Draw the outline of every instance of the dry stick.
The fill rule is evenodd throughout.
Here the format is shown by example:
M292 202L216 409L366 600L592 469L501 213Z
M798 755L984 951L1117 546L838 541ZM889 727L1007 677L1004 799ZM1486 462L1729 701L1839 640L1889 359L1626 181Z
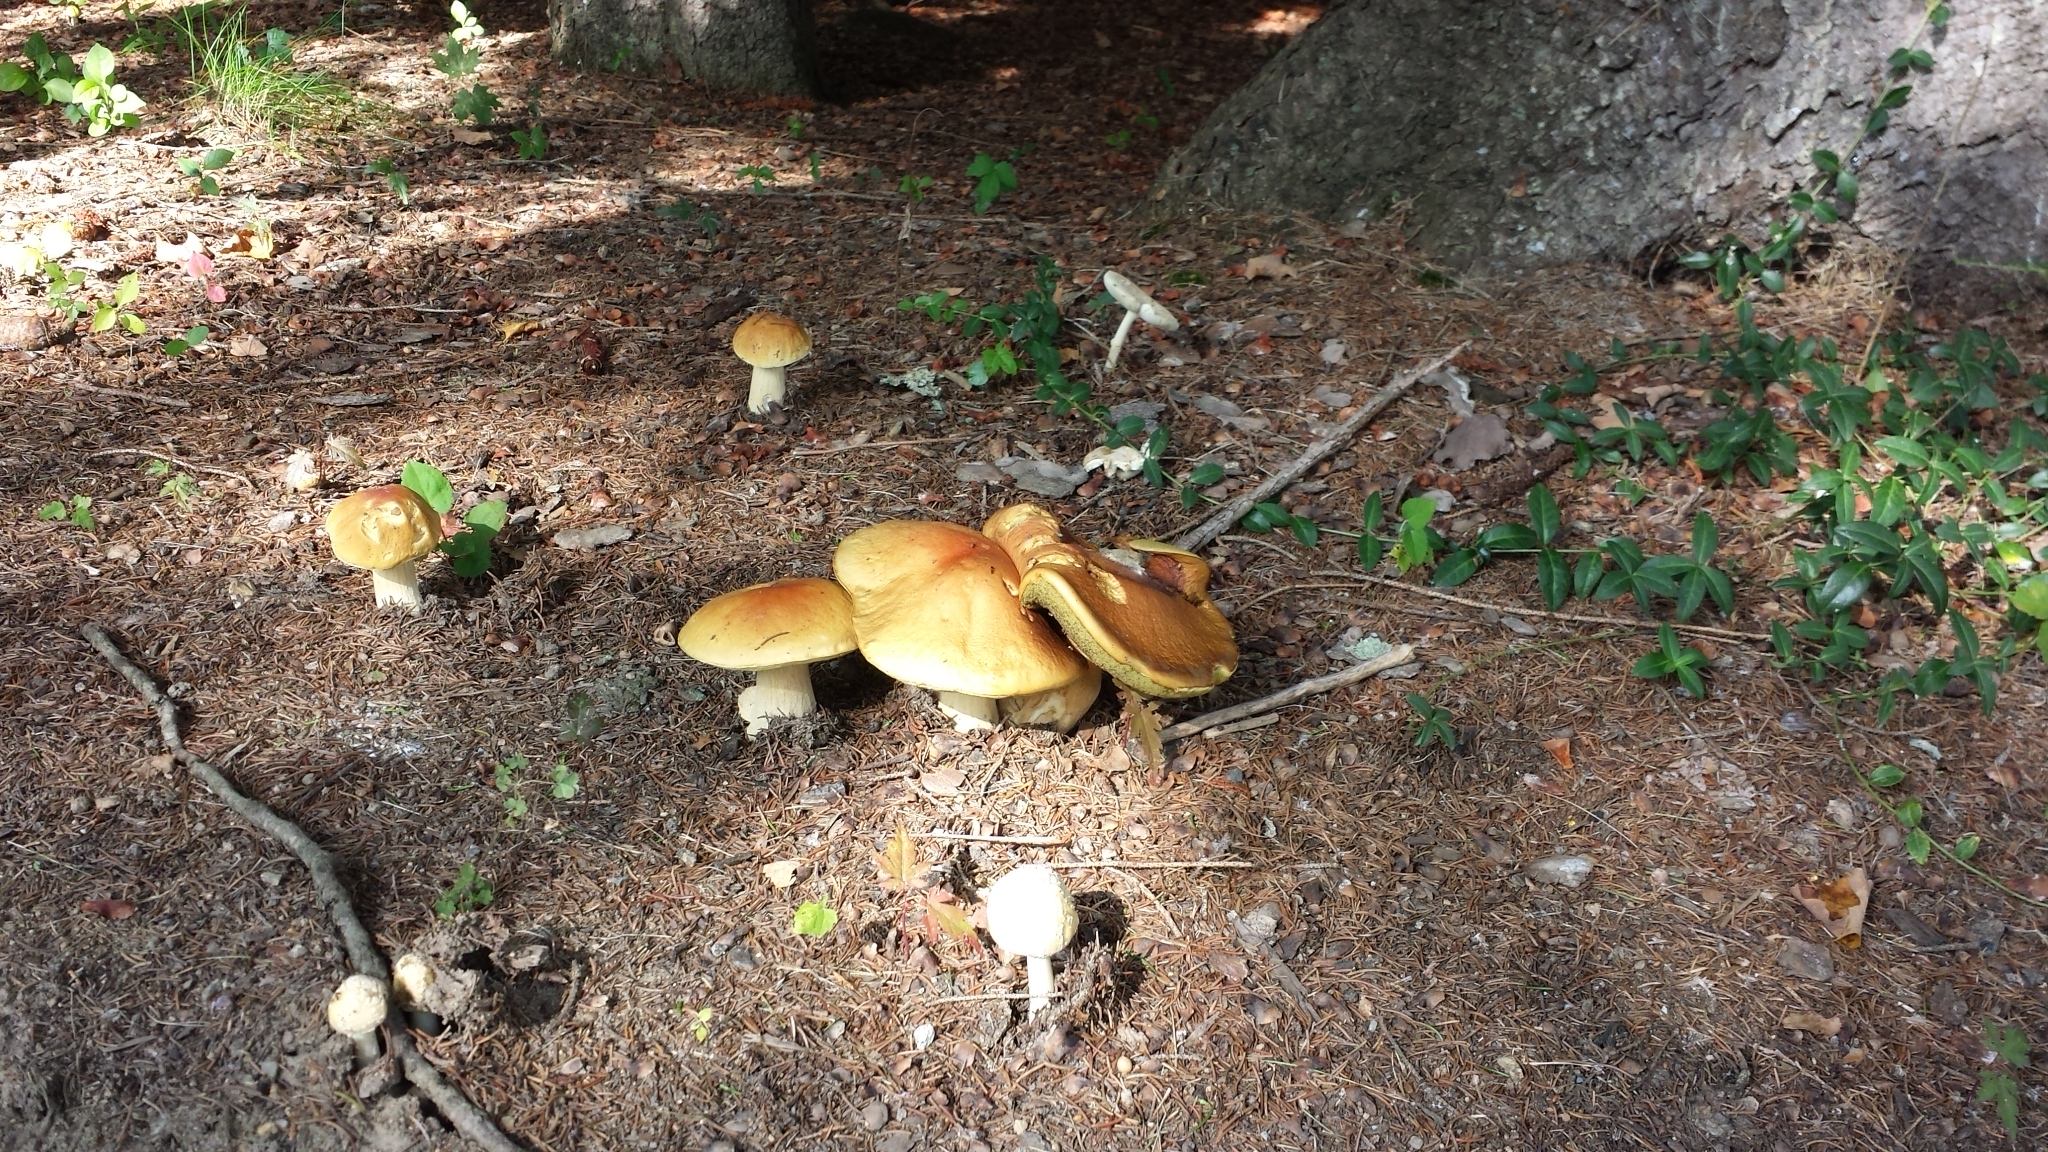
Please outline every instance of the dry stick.
M1603 617L1499 605L1459 596L1428 587L1409 584L1386 578L1338 570L1315 570L1312 575L1336 577L1379 585L1470 607L1520 617L1532 617L1613 627L1643 629L1654 628L1665 622L1650 620ZM1769 634L1750 633L1699 625L1672 623L1673 630L1748 642L1770 642Z
M1104 860L1100 861L1054 861L1045 863L1045 867L1081 869L1094 868L1108 870L1121 868L1154 870L1177 869L1248 869L1260 866L1254 863L1243 861L1215 860L1187 861L1150 861Z
M1179 536L1174 542L1177 547L1196 552L1237 523L1257 504L1291 484L1346 444L1370 421L1424 377L1436 371L1467 348L1468 344L1462 343L1449 352L1425 364L1399 374L1348 418L1331 435L1310 444L1298 458L1249 491L1230 500L1206 520Z
M73 390L135 399L170 407L189 409L192 405L188 401L127 389L94 386L85 384L71 384Z
M88 454L87 458L115 455L140 455L154 458L191 471L219 476L235 480L249 487L252 492L256 491L256 485L246 477L238 473L222 469L190 463L173 456L151 450L128 448L98 450Z
M914 834L914 838L1031 846L1061 846L1070 842L1068 837L1037 835L989 835L935 831Z
M1207 713L1165 728L1160 734L1161 741L1178 740L1233 721L1274 711L1307 697L1341 688L1408 662L1413 658L1413 647L1401 644L1364 663L1297 683L1277 693Z
M157 715L161 735L168 749L224 804L251 825L285 845L307 866L320 897L341 935L353 970L385 982L390 977L386 962L352 907L348 892L337 871L334 857L294 824L264 804L242 794L220 771L186 749L177 724L177 707L146 672L127 658L100 625L87 623L80 634L117 671L122 674ZM436 1068L421 1055L403 1025L388 1028L391 1044L408 1079L453 1123L456 1129L489 1152L525 1152L522 1146L505 1135L461 1090L443 1079Z

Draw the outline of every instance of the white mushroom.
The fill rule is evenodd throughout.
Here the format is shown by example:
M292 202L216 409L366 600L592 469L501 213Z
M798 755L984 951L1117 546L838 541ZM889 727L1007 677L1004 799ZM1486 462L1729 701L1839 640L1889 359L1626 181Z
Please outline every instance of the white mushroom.
M327 1004L327 1018L332 1029L352 1039L360 1057L367 1061L374 1061L378 1056L377 1032L389 1012L389 992L384 982L371 976L356 974L342 980Z
M1024 865L1000 877L985 893L988 929L999 948L1027 959L1029 1014L1035 1014L1049 1006L1054 985L1051 958L1067 947L1078 924L1075 906L1056 870L1044 865Z
M294 492L306 492L319 488L326 482L311 452L301 448L292 453L288 459L283 479L286 486Z
M1166 332L1178 331L1179 323L1172 313L1131 280L1112 269L1103 273L1103 284L1117 302L1127 310L1111 342L1104 368L1105 372L1115 370L1128 335L1136 320L1141 319Z

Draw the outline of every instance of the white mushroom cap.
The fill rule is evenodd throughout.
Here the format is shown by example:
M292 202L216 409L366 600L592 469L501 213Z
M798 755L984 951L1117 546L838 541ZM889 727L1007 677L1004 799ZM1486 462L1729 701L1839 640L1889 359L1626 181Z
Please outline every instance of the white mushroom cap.
M1168 332L1176 331L1181 327L1172 312L1158 302L1134 282L1117 271L1108 270L1103 273L1103 285L1121 305L1149 324Z
M1064 949L1073 937L1078 923L1075 905L1057 871L1045 865L1023 865L1002 876L986 892L988 928L993 939L1005 951L1030 958L1049 958Z
M436 973L430 962L418 953L405 953L393 963L392 989L401 1007L414 1009L422 1007L424 997L436 978Z
M373 1033L383 1022L388 1014L389 1000L386 983L371 976L356 974L343 980L327 1003L327 1020L336 1032L353 1038Z

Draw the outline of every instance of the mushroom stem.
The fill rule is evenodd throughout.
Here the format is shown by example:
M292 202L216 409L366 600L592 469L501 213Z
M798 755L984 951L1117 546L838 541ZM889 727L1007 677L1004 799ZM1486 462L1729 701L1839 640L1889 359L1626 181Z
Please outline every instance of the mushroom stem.
M418 611L422 603L416 575L416 560L408 560L392 568L372 570L373 590L377 607L396 606Z
M751 385L747 408L749 413L758 415L767 412L770 404L783 404L786 392L786 369L781 367L755 366L752 370Z
M999 706L995 699L951 691L938 691L937 704L940 710L954 719L957 731L965 732L993 730L999 721Z
M1104 367L1105 372L1115 371L1128 335L1137 319L1137 311L1128 308L1111 341Z
M1051 957L1031 956L1027 958L1027 988L1029 996L1027 1016L1034 1015L1049 1007L1054 986L1054 980Z
M361 1033L350 1034L349 1038L353 1044L359 1061L365 1066L373 1064L379 1060L382 1054L377 1030L373 1030Z
M746 722L749 737L765 732L771 719L806 716L815 711L816 707L807 663L757 670L755 684L742 691L738 698L738 711Z

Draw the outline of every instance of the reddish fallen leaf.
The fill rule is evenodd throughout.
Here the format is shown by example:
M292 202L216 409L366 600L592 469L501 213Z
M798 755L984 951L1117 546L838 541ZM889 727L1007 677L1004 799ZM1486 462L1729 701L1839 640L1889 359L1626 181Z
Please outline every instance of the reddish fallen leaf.
M1571 770L1574 765L1570 739L1566 736L1542 741L1542 745L1552 756L1562 769Z
M1805 884L1796 887L1794 893L1802 905L1845 947L1853 948L1860 944L1860 932L1867 909L1871 889L1868 877L1863 868L1857 866L1840 878L1818 888Z
M83 910L95 913L111 920L124 920L134 915L136 908L131 901L117 899L95 899L82 902L81 906Z
M2009 760L2001 763L1996 763L1986 770L1987 776L1994 782L2009 790L2016 790L2020 785L2020 778L2017 766Z
M2048 900L2048 875L2033 875L2019 884L2019 890L2023 893L2032 898L2040 900Z

